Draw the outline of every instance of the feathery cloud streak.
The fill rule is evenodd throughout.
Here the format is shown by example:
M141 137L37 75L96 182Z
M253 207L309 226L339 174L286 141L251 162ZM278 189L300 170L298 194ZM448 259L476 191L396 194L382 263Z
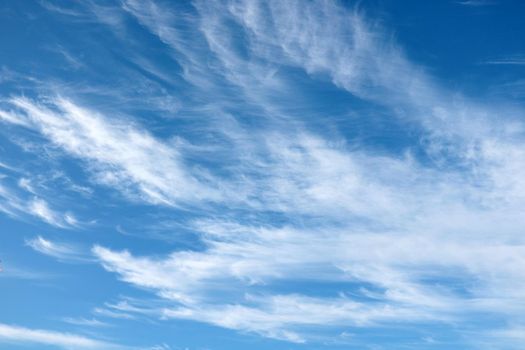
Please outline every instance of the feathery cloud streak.
M9 102L24 114L16 116L7 112L3 112L38 130L54 144L73 156L83 159L92 167L97 181L119 189L128 194L143 198L151 203L169 205L175 205L179 197L186 200L209 199L217 195L213 189L206 189L206 184L200 184L198 180L186 172L176 149L157 140L146 132L124 122L109 122L102 116L92 111L84 109L62 98L51 100L51 106L45 106L23 98L14 98ZM33 210L45 219L52 219L43 206L36 203Z
M74 334L37 329L32 329L4 324L0 324L0 341L10 343L8 342L19 343L34 343L46 346L52 346L63 349L123 349L127 348L118 345Z

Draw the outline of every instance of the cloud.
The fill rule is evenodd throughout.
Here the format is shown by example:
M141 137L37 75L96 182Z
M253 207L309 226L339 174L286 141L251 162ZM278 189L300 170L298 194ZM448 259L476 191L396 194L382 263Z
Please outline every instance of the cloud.
M47 1L39 1L40 5L47 10L51 12L56 13L61 15L74 17L76 18L83 17L82 13L78 11L64 7L58 6L55 4L51 2Z
M29 202L27 208L29 213L41 219L45 222L49 224L57 227L64 228L75 226L78 222L72 214L62 214L55 211L51 209L46 201L39 198L35 198Z
M306 297L301 295L274 295L270 297L249 297L250 302L257 301L253 307L236 304L224 305L207 305L197 308L163 309L163 317L172 318L193 319L206 322L226 328L257 333L268 337L302 344L313 337L302 331L302 327L312 326L325 328L336 326L354 327L359 326L370 326L380 321L393 321L400 322L418 319L426 319L417 310L380 304L370 304L357 302L344 298L335 299ZM293 330L298 328L298 332Z
M501 58L484 61L483 60L482 64L491 65L525 65L525 57L521 56L510 56L512 57Z
M0 278L7 278L27 280L41 280L53 278L54 276L51 274L39 272L35 272L34 269L16 266L12 261L8 261L4 258L0 264L1 270Z
M15 172L19 172L19 170L17 168L13 167L10 165L0 162L0 168L7 169L7 170Z
M495 5L496 3L495 1L483 0L468 0L464 1L457 1L457 4L465 6L479 7L484 6Z
M15 114L3 111L0 111L0 120L1 120L8 123L23 126L28 126L28 125L24 120L24 119L20 117Z
M35 192L35 191L31 183L31 180L27 178L20 178L18 182L19 187L20 187L26 191L34 194Z
M251 218L227 211L212 214L218 219L196 220L192 226L205 247L201 250L179 250L165 256L137 256L127 250L114 250L98 245L92 250L104 268L134 286L149 289L176 306L164 309L164 316L198 320L229 328L297 342L308 340L301 331L308 326L327 327L338 325L388 324L394 320L412 324L423 321L442 322L466 319L479 312L501 315L510 319L521 317L515 307L525 288L523 282L524 246L519 229L525 223L521 213L525 205L524 171L518 166L524 162L523 125L517 118L521 112L473 102L438 85L423 69L411 63L380 27L372 24L358 11L347 11L332 2L196 2L197 13L180 19L198 26L220 68L211 71L213 81L223 79L244 93L249 104L260 105L265 122L279 116L288 122L286 129L251 131L247 148L257 150L232 167L250 183L243 203ZM280 100L272 93L286 91L287 83L271 75L276 65L302 69L313 81L328 78L334 86L360 99L384 107L403 124L417 124L418 146L401 153L376 151L305 131L307 122L285 113ZM199 89L204 88L196 77L207 69L196 61L200 47L193 52L173 24L177 15L153 2L140 3L128 1L124 8L171 49L193 74L184 76ZM301 280L321 287L337 282L351 297L315 297L298 290L285 295L271 288L282 283L292 286ZM232 26L243 33L243 51L231 39ZM268 211L283 217L285 224L277 225Z
M89 261L88 257L76 248L72 246L66 244L54 242L46 239L40 236L30 239L26 240L26 245L30 247L36 251L42 254L50 256L62 261L83 262Z
M105 308L96 308L92 311L96 314L100 316L113 318L118 319L134 319L135 317L131 314L115 311L109 310Z
M132 198L169 208L189 208L181 226L199 238L200 249L180 248L166 255L142 255L132 250L95 245L91 250L102 266L123 281L156 294L167 306L146 309L128 305L106 305L93 311L107 317L133 318L135 314L172 319L189 319L294 342L306 342L322 331L339 327L416 326L422 322L463 323L481 313L515 321L525 312L520 301L525 291L525 243L521 230L525 225L525 182L522 111L472 101L437 84L422 68L410 62L388 34L357 10L347 10L333 2L268 1L196 2L191 10L179 12L153 1L125 1L122 8L170 49L172 59L178 61L191 104L208 99L192 109L181 103L181 109L203 118L205 126L220 136L200 145L160 138L127 117L110 115L65 97L11 98L0 115L4 122L37 131L65 154L81 160L94 180ZM305 81L332 85L339 93L382 110L401 129L399 139L417 134L411 145L399 151L339 135L312 132L314 123L331 124L329 111L310 116L308 90L281 71L299 76ZM75 254L70 247L38 237L27 243L38 252L65 259ZM52 211L46 203L34 198L26 208L48 223L73 225L75 221ZM122 31L122 22L104 21ZM164 72L148 65L149 72ZM317 288L302 289L303 282Z
M70 228L79 227L79 222L71 212L62 213L52 209L46 200L35 196L32 193L32 198L28 198L22 194L15 191L13 188L0 184L0 211L14 218L22 217L28 214L39 219L48 224L60 228ZM22 180L18 185L30 193L31 191L30 184Z
M110 325L106 323L98 320L94 318L89 319L85 318L78 318L66 317L61 320L67 323L80 326L95 327L106 327Z
M301 331L306 326L326 327L387 325L391 322L403 322L409 325L418 322L440 322L458 320L476 312L495 313L517 316L521 312L507 306L510 298L518 301L525 285L515 282L523 278L522 269L515 266L523 266L523 245L501 244L490 246L483 240L471 241L468 237L447 234L443 227L425 231L418 226L413 233L393 232L354 232L349 228L337 230L326 227L321 231L247 227L240 227L230 224L208 223L201 228L206 230L208 249L202 252L176 252L165 258L136 257L127 252L117 252L96 246L93 251L106 269L119 274L121 279L134 285L154 291L161 297L182 306L158 310L162 317L199 320L227 328L253 332L275 338L301 342L310 338ZM300 294L282 295L267 295L268 287L285 282L292 286L301 281L308 281L320 287L332 283L340 283L340 291L349 295L340 298L314 297ZM460 288L446 282L450 279L466 283ZM354 282L370 287L356 288ZM437 282L426 284L427 279Z
M108 122L105 117L95 112L80 107L65 99L60 98L50 101L52 106L46 107L24 98L14 98L10 102L25 114L26 122L46 136L52 143L66 152L85 161L95 172L97 181L120 190L128 195L140 197L152 203L174 206L179 204L179 201L216 200L220 194L206 183L206 174L201 174L202 179L197 179L198 171L194 171L190 174L176 148L164 142L158 140L148 133L127 122ZM50 222L57 222L38 201L34 206L34 212Z
M32 329L5 324L0 324L0 341L5 343L26 344L38 344L47 346L51 346L62 349L69 349L73 350L80 349L125 349L126 347L102 341L97 340L79 335L68 333L64 333L46 330L36 329Z
M6 187L0 183L0 211L10 216L17 216L19 211L22 211L24 206L20 199L11 191Z

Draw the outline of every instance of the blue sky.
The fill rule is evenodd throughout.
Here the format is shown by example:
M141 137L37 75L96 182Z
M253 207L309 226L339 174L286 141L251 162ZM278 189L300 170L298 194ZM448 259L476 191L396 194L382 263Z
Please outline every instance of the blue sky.
M157 0L85 1L34 0L0 3L0 260L0 349L242 350L246 349L522 349L525 342L525 104L525 2L519 1L481 0L405 1L165 1Z

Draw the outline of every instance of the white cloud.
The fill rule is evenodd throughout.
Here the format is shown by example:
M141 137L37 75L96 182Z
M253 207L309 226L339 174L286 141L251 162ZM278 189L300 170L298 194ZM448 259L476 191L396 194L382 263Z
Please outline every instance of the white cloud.
M178 201L214 200L219 198L219 192L205 183L206 174L201 174L202 179L195 178L200 174L195 170L190 174L176 148L158 140L148 133L125 121L107 121L105 117L95 112L80 107L65 99L58 99L51 101L53 109L36 103L24 98L14 98L10 102L23 112L28 123L42 133L54 144L70 154L87 162L95 172L98 181L132 195L138 195L151 203L170 205L179 205ZM44 219L54 220L43 210L37 210ZM37 208L43 209L40 204Z
M81 261L85 262L90 259L78 249L72 246L66 244L54 242L39 236L36 237L31 239L26 240L26 245L30 247L36 251L42 254L50 256L63 261Z
M128 251L95 246L92 251L106 270L116 273L121 280L156 293L171 305L159 311L163 317L190 319L295 342L307 341L306 327L367 326L379 323L460 320L476 312L493 313L508 319L519 319L525 310L520 301L525 291L525 241L521 232L525 224L525 149L523 145L523 123L514 119L523 112L475 103L437 85L421 68L409 62L398 47L378 28L356 11L346 11L333 2L268 1L196 2L196 14L178 16L154 2L125 1L124 8L172 49L184 70L183 77L198 90L215 92L204 96L221 100L222 81L239 88L250 105L259 105L265 121L285 120L263 130L245 130L227 117L222 132L233 145L227 166L235 173L225 180L191 165L179 148L142 130L139 125L85 108L63 98L53 98L44 103L18 97L9 101L15 110L3 111L0 117L7 122L36 129L65 152L86 162L98 181L151 203L169 205L198 204L202 212L213 219L196 221L192 225L204 244L203 250L178 250L166 256L137 256ZM408 149L405 154L382 153L306 132L305 123L285 113L280 93L290 93L290 82L276 74L280 65L300 69L314 79L327 78L341 90L390 110L392 116L418 125L421 136L419 147L429 158L421 163ZM277 292L271 288L284 282L292 289L297 280L320 286L339 282L342 296L316 296ZM58 216L44 204L32 201L33 214L48 222L74 224L76 220ZM34 249L53 256L68 255L68 249L39 237L31 241ZM101 316L130 318L142 309L108 307L94 310ZM178 19L199 27L202 42L181 35L174 24ZM246 52L240 52L228 37L233 22L245 34ZM199 61L203 48L211 50L210 64ZM268 212L287 218L287 224L276 225ZM222 111L227 101L220 101L203 111ZM218 213L205 205L215 200L224 210ZM244 217L230 208L249 211ZM348 287L358 282L363 288Z
M501 58L489 60L482 62L483 64L494 65L525 65L525 57L521 56L511 56L509 57Z
M244 306L239 304L219 305L204 305L194 308L163 309L162 316L172 318L193 319L206 322L227 328L258 333L268 337L302 343L312 336L302 332L301 327L313 326L324 328L336 326L354 327L359 326L371 326L380 321L393 321L400 322L410 320L425 319L425 315L421 314L419 310L406 307L399 307L377 303L378 304L356 302L346 298L331 299L327 298L315 298L298 295L274 295L270 297L248 297L250 302L257 302L252 306Z
M15 168L10 165L0 162L0 168L3 168L9 170L9 171L18 172L19 170Z
M92 311L96 314L101 316L119 319L132 319L136 318L132 315L124 312L121 312L109 310L105 308L96 308Z
M31 183L31 180L27 178L20 178L18 182L19 187L20 187L26 191L31 193L35 193L35 191Z
M51 209L46 201L39 198L35 198L29 202L27 208L29 213L41 219L45 222L51 225L58 227L65 228L69 226L74 225L77 223L73 216L70 214L62 214L55 211Z
M18 344L20 343L39 344L47 346L52 346L57 348L74 350L81 349L124 349L125 347L103 341L101 341L75 334L58 332L38 329L32 329L5 324L0 324L0 341L6 343L13 343Z
M7 186L0 184L0 211L12 217L17 218L22 217L28 214L39 219L48 224L60 228L69 228L78 227L79 225L78 221L72 213L61 213L51 208L46 200L35 196L29 199L24 195ZM19 185L27 191L31 191L30 184L22 181Z
M85 318L78 318L66 317L61 320L67 323L80 326L95 327L106 327L110 325L106 323L101 321L94 318L89 319Z
M27 122L25 121L23 117L19 116L14 113L0 110L0 120L12 124L24 126L28 126Z
M498 2L487 0L465 0L463 1L457 1L457 4L465 6L479 7L482 6L494 5Z
M10 216L15 217L19 214L19 212L23 210L24 206L21 200L10 190L6 187L0 183L0 211Z
M49 279L55 277L51 274L47 273L40 272L42 271L36 272L32 268L21 267L17 266L12 260L6 261L5 256L4 259L0 264L1 271L0 278L7 278L29 280L40 280Z
M523 279L525 245L496 242L489 246L486 239L472 240L469 234L461 235L436 227L430 230L418 226L414 232L352 232L351 228L335 230L327 227L313 231L248 227L241 227L227 223L206 223L200 226L206 233L208 249L202 252L181 251L164 258L135 257L127 252L117 252L96 246L93 251L106 269L118 273L124 281L156 291L159 296L183 306L162 311L163 317L186 318L207 322L228 328L254 332L275 338L302 341L309 337L299 336L305 324L326 327L337 325L369 326L375 324L386 324L390 321L403 322L458 320L476 311L518 316L523 310L516 306L520 297L525 290L525 284L517 282ZM297 281L308 281L320 286L332 282L342 283L341 292L349 288L352 294L344 298L314 298L303 295L272 295L254 298L244 293L257 293L283 281L292 285ZM356 281L373 287L357 290L343 285ZM456 284L448 285L445 279L464 282L460 290L456 290ZM425 283L427 279L444 282Z
M79 228L81 224L72 212L61 212L53 207L45 198L49 197L45 194L40 194L41 190L46 187L41 180L42 176L31 177L27 174L31 173L22 168L15 168L6 164L0 163L0 168L4 168L18 175L23 174L21 177L16 177L12 174L3 176L0 173L0 211L14 218L23 218L29 215L39 219L48 224L60 228Z
M260 104L269 120L278 115L292 123L302 123L284 114L273 94L287 85L268 74L277 64L298 67L315 79L327 75L336 86L360 98L390 108L392 115L419 125L422 138L421 146L430 159L425 165L408 152L403 155L379 154L301 131L297 128L249 134L262 156L245 157L234 169L250 180L244 205L256 214L269 209L301 224L285 226L243 223L235 214L221 214L227 219L195 222L206 249L178 251L163 257L138 257L127 251L115 251L96 245L93 250L103 266L126 282L150 290L179 306L165 310L164 316L199 320L226 327L293 341L304 341L301 330L305 323L320 326L382 322L394 319L410 323L425 320L441 321L465 317L475 312L493 313L516 319L524 309L516 306L525 289L523 281L525 241L521 237L525 204L525 171L518 165L525 161L521 123L514 118L521 113L473 102L439 86L420 68L408 61L399 48L358 12L348 12L332 2L235 2L195 3L200 19L184 18L198 25L220 67L212 73L241 88L252 103ZM196 57L172 24L176 15L152 3L127 2L126 9L188 62ZM352 292L374 301L360 302L351 298L316 298L311 296L264 294L263 288L284 282L292 285L297 280L322 285L329 282L358 282L371 287ZM229 40L231 20L244 32L247 52L240 52ZM250 293L264 296L253 299ZM205 69L196 62L196 69Z

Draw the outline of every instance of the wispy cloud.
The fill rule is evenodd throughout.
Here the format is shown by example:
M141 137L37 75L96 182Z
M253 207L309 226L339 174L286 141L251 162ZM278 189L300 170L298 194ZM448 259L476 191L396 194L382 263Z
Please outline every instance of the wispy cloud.
M19 193L9 186L3 185L0 182L0 211L12 217L23 217L28 214L39 219L48 224L60 228L71 228L78 227L79 223L73 214L68 212L62 213L51 208L46 200L35 196L31 193L32 198L28 198L27 195ZM27 181L22 180L18 185L28 192L32 192L32 189Z
M3 111L0 111L0 120L13 124L24 126L28 126L28 125L24 120L24 119L12 113Z
M100 316L112 318L117 319L126 319L130 320L131 319L135 319L135 316L129 313L118 311L111 310L107 308L96 307L93 311L96 314Z
M522 275L514 266L522 266L523 241L515 241L516 221L523 222L519 213L524 204L525 194L518 167L525 154L520 142L523 127L513 114L502 116L501 122L493 123L491 117L503 114L495 108L473 102L439 86L420 68L408 61L400 49L358 12L345 11L333 3L315 2L306 4L293 2L274 2L196 3L201 33L222 68L212 73L241 89L252 104L260 105L267 119L277 116L297 120L284 113L270 91L284 87L276 80L265 81L263 73L275 65L286 65L301 69L312 78L327 77L340 89L360 98L384 106L403 121L407 119L421 127L422 149L431 161L426 164L408 152L395 155L352 149L348 145L294 129L287 132L272 130L253 135L265 156L246 158L236 169L241 175L252 174L250 193L245 203L254 213L270 210L297 219L302 225L244 224L233 214L221 214L226 220L197 221L194 226L206 248L200 251L178 251L163 257L135 256L131 253L95 246L93 252L107 270L117 273L123 281L148 289L180 306L165 310L168 317L194 319L226 327L299 342L306 340L299 330L307 325L326 325L386 323L393 319L409 323L424 320L441 321L465 317L474 312L500 313L512 318L518 314L504 305L523 290ZM147 28L186 60L196 57L172 24L174 15L157 4L129 2L124 6ZM372 287L352 291L358 298L317 298L300 294L265 294L268 287L283 281L291 282L304 279L317 284L357 281ZM246 35L246 51L240 51L228 40L232 20ZM444 283L424 282L449 279L461 281L461 288ZM194 76L186 76L189 81L200 86ZM323 225L315 220L316 215L324 218ZM460 167L451 167L452 160Z
M39 198L35 198L28 203L28 211L33 215L41 219L51 225L58 227L65 228L78 225L77 219L71 214L65 214L59 213L51 209L46 201Z
M497 3L496 1L488 0L466 0L464 1L457 1L456 3L460 5L466 6L479 7L485 6L496 5Z
M134 319L136 315L166 319L191 319L227 328L300 343L338 327L410 326L431 322L466 324L471 316L481 313L518 321L525 310L520 300L525 292L525 241L521 232L525 202L525 160L523 111L475 102L441 86L420 67L410 61L388 33L357 10L348 10L334 2L320 1L196 1L192 7L181 12L155 1L122 1L122 10L168 49L179 70L173 77L139 54L132 61L156 79L185 85L184 98L177 99L177 107L199 121L173 133L174 138L158 136L128 115L115 116L69 97L57 97L51 92L40 98L13 97L2 104L0 119L14 128L27 128L37 132L64 154L80 160L93 182L116 190L135 201L161 206L161 210L185 209L184 216L170 210L179 225L195 236L200 249L180 248L168 254L148 254L135 247L109 248L110 244L94 245L91 252L104 268L133 286L154 292L165 304L147 307L127 303L107 304L92 311L99 317ZM411 145L398 150L343 136L336 132L316 131L312 125L331 124L329 112L313 113L306 107L314 92L304 89L303 82L329 84L333 91L385 111L389 118L407 138L417 134ZM57 227L75 226L77 219L55 212L45 200L33 196L27 203L9 204L2 211L18 213L23 209ZM39 237L26 241L36 251L64 260L75 259L78 253L73 247ZM98 19L124 35L125 26L114 8ZM185 135L189 131L203 142L194 145ZM292 81L283 70L301 77L301 82ZM299 287L305 282L325 293ZM519 61L496 61L487 64L515 64ZM167 110L156 99L156 111ZM465 1L461 4L473 6L481 1ZM30 192L29 181L18 184ZM0 197L10 199L8 189Z
M90 338L75 334L58 332L39 329L32 329L5 324L0 324L0 342L19 344L39 344L45 346L53 346L62 349L68 349L72 350L81 349L126 349L126 347L111 343Z
M489 65L514 65L518 66L525 65L525 57L523 56L511 56L509 57L499 58L487 60L482 62L482 64Z
M40 236L30 239L26 240L26 245L30 247L36 251L45 255L53 257L62 261L79 262L84 262L89 261L89 256L83 253L79 249L67 244L55 242L51 241Z
M56 177L61 177L54 174L46 173L38 174L28 169L16 168L6 164L0 164L0 168L8 169L8 173L4 175L0 174L0 211L11 217L26 220L31 217L36 218L54 227L65 229L78 229L84 227L85 223L78 219L76 215L70 210L66 210L62 211L60 207L64 204L64 200L57 200L56 196L49 189L49 184L55 185ZM82 187L75 184L68 178L69 182L65 181L65 188L75 191L87 191Z
M16 279L29 280L42 280L49 279L54 277L52 273L39 271L25 267L18 266L9 259L4 256L1 262L1 269L0 278Z
M79 326L96 327L107 327L110 325L106 323L94 318L89 319L87 318L78 318L66 317L61 320L67 323Z
M191 308L167 309L163 310L163 317L174 318L193 319L208 322L222 327L244 331L254 332L269 337L299 343L306 342L311 337L300 328L310 326L323 327L344 326L349 327L371 325L383 321L403 321L419 319L425 319L424 315L418 314L418 311L409 308L395 307L379 304L369 304L356 302L345 298L334 299L324 298L314 298L297 295L275 295L267 298L250 298L250 301L259 301L253 307L234 304L217 306L213 305L206 305L199 309ZM298 332L293 330L298 328Z
M65 7L57 5L54 2L50 1L43 0L39 2L41 6L47 10L60 15L76 17L83 17L83 14L79 11Z
M433 232L407 234L339 232L325 228L326 236L318 231L314 232L248 228L237 228L227 225L222 229L217 226L208 234L216 237L209 242L210 248L205 252L178 252L163 260L133 256L126 252L114 252L96 246L94 252L107 270L117 272L124 281L154 290L162 297L185 306L164 311L164 317L195 319L234 329L256 332L267 336L302 342L300 329L307 324L316 326L383 324L393 320L406 322L451 320L476 311L515 314L515 308L501 308L510 298L520 296L514 288L525 288L513 282L522 274L513 275L515 264L521 264L519 257L523 252L523 246L504 245L489 247L482 242L474 243L465 238L448 236L446 242L435 236ZM264 286L283 281L293 282L302 280L315 281L321 285L330 281L347 282L356 279L374 286L372 290L353 290L352 295L341 299L313 298L302 295L268 296L253 298L241 294L264 290ZM458 292L445 284L426 285L419 280L432 277L479 281L468 291L477 297L472 300L466 299L462 291ZM509 276L504 279L489 276ZM340 314L337 310L347 310Z
M177 149L167 143L158 140L148 133L127 122L117 123L113 120L110 124L101 114L80 107L65 99L52 100L52 107L47 107L24 98L14 98L11 103L25 113L25 118L30 125L43 133L54 144L72 155L84 160L96 173L96 181L116 188L131 196L139 196L153 203L168 205L179 205L178 201L211 200L217 199L220 194L206 183L206 174L201 175L202 179L196 178L197 172L189 173ZM41 215L43 217L51 219L48 215ZM40 213L45 214L41 209Z
M2 162L0 162L0 168L6 169L10 171L16 172L20 171L18 169L8 164L6 164Z

